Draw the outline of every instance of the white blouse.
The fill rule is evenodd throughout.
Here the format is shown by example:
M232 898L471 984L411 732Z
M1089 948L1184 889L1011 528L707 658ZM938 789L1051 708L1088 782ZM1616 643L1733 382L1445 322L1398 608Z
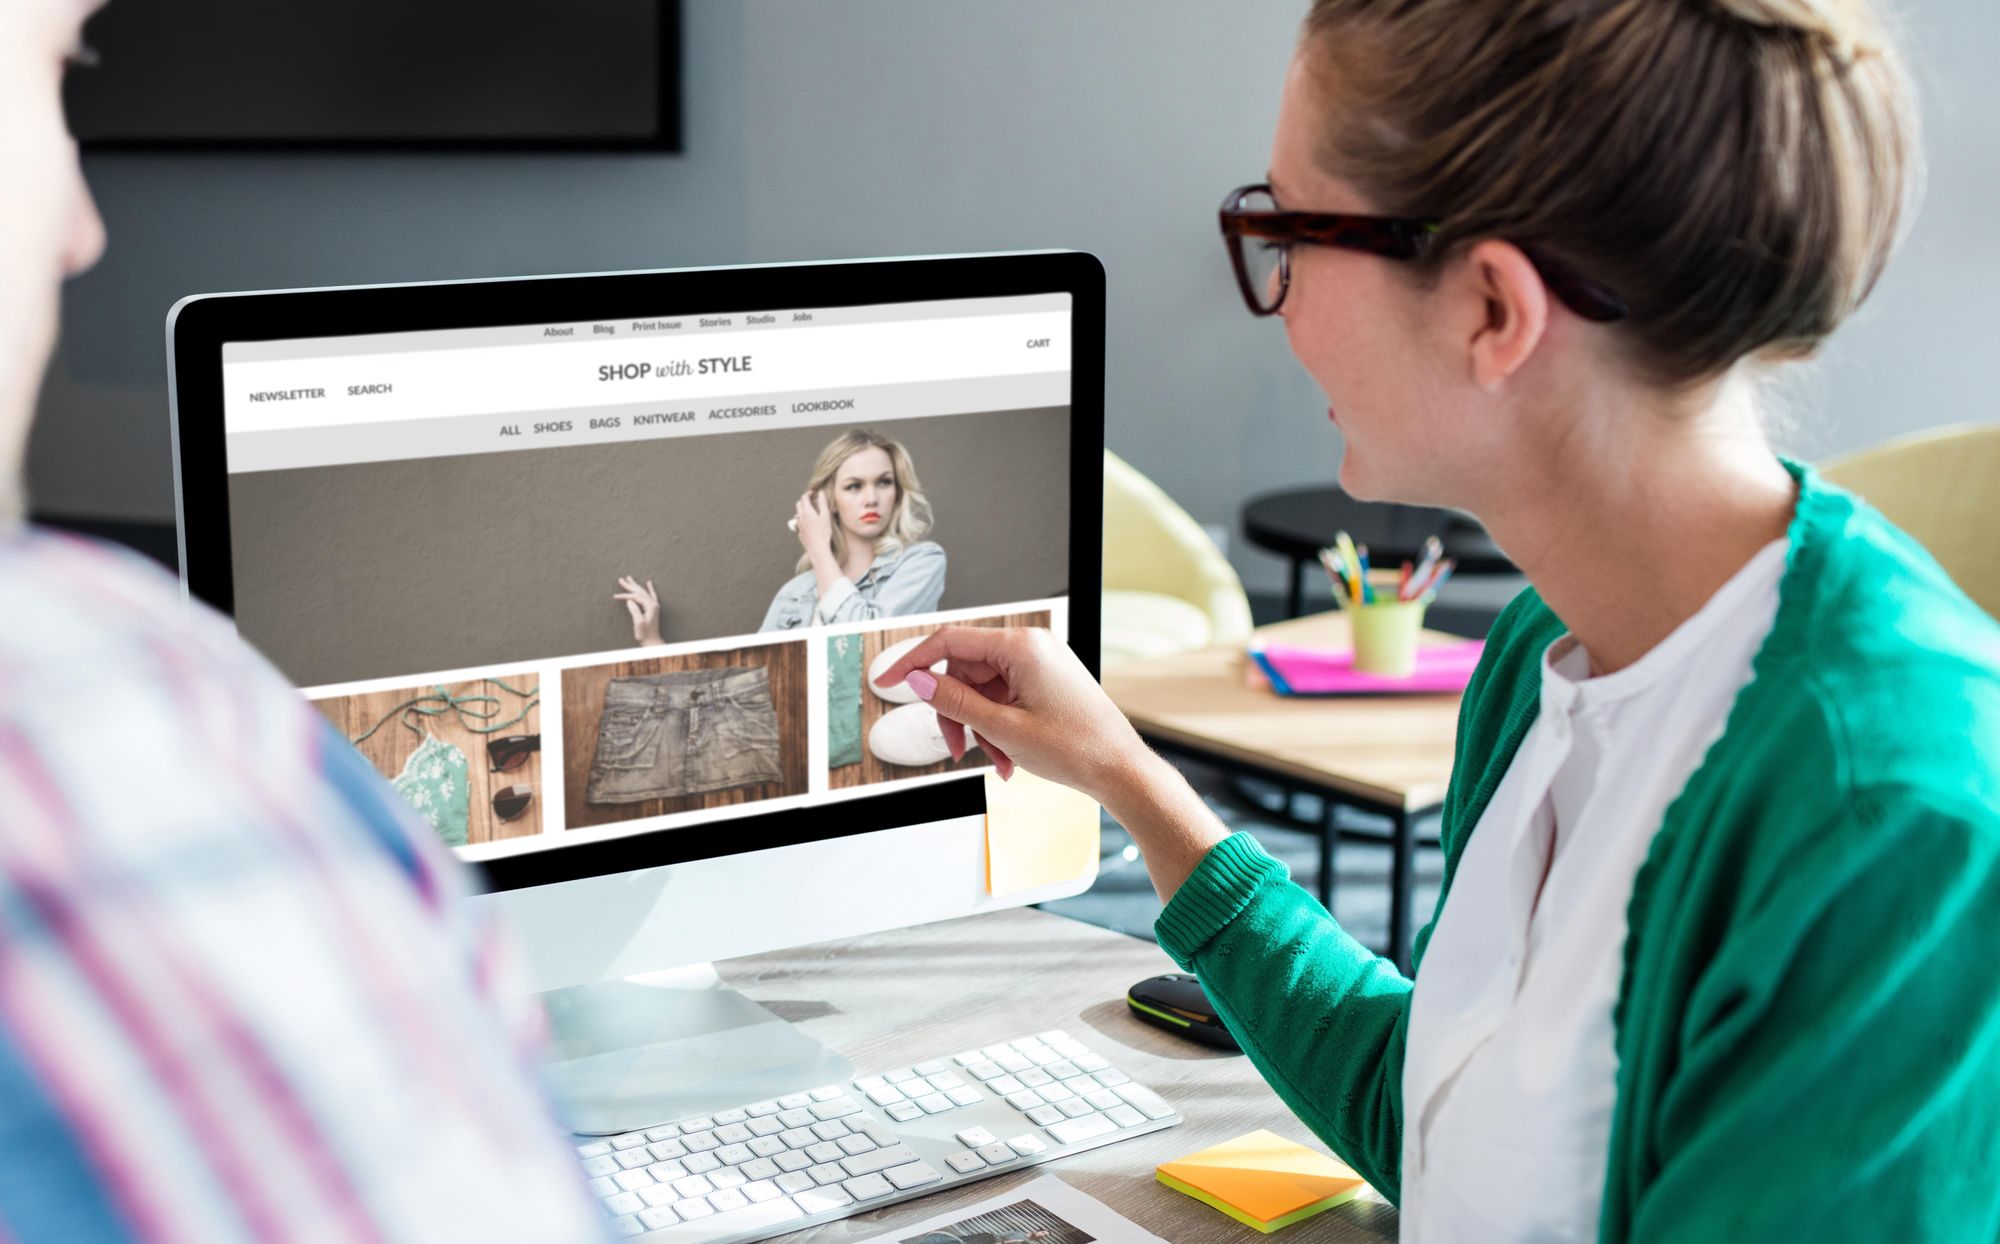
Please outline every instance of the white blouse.
M1587 1240L1596 1236L1617 1086L1612 1013L1621 978L1627 907L1633 882L1665 813L1716 738L1775 617L1788 544L1782 539L1763 548L1696 613L1636 663L1606 676L1590 678L1588 655L1571 636L1559 639L1544 653L1540 710L1464 850L1413 989L1405 1062L1401 1238L1418 1241Z

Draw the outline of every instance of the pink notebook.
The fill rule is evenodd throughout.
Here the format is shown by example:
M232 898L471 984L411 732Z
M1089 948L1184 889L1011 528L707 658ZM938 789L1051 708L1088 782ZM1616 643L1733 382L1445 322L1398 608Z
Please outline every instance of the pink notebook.
M1287 696L1366 695L1421 693L1454 693L1464 691L1483 651L1483 641L1471 640L1460 643L1419 648L1414 672L1406 678L1391 678L1354 671L1352 652L1276 645L1251 650L1251 654L1278 694Z

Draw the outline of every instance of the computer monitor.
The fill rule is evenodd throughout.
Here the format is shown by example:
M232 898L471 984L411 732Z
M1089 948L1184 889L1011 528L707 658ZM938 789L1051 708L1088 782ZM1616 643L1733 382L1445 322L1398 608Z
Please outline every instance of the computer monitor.
M223 611L410 800L431 829L482 870L557 1025L556 1085L578 1131L611 1132L848 1074L844 1061L717 983L708 961L1072 895L1093 873L997 897L987 889L984 755L938 756L923 706L892 703L865 686L868 667L889 646L947 623L1048 626L1096 669L1101 571L1103 272L1088 254L1044 252L202 295L177 303L167 320L182 575L189 593Z

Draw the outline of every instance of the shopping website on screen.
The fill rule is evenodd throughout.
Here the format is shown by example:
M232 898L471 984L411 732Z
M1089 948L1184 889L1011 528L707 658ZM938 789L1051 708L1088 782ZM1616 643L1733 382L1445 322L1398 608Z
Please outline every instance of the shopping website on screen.
M930 708L905 689L873 689L868 674L941 625L1042 626L1068 637L1071 313L1067 294L225 344L224 409L236 623L400 791L442 840L475 859L846 798L984 769L983 752L949 757Z

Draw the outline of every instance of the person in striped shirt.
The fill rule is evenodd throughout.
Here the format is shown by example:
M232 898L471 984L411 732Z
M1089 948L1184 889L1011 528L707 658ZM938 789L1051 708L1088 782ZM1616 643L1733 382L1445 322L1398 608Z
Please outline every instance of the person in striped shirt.
M104 237L64 124L58 91L92 4L79 0L5 0L0 10L0 474L0 1242L181 1241L566 1241L604 1238L607 1229L529 1067L535 1025L503 1014L510 970L500 942L461 904L468 878L373 771L220 617L183 601L173 580L133 556L26 526L19 484L27 427L53 338L60 282L96 259Z

